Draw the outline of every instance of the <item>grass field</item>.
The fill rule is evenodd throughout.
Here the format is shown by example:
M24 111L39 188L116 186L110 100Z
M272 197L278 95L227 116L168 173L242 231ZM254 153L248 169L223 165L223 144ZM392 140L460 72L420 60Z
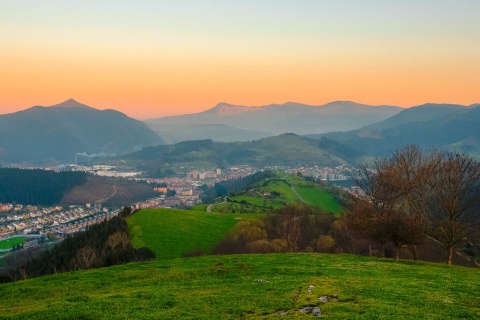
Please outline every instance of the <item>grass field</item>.
M480 273L474 269L419 262L402 261L395 263L391 260L346 255L312 254L272 254L267 255L206 256L195 258L159 260L100 269L53 275L19 282L0 285L0 319L218 319L276 319L309 318L313 316L301 314L298 309L308 306L319 306L324 319L478 319L480 315ZM278 311L287 312L286 317L279 317ZM320 302L318 297L326 297L327 302ZM308 286L314 286L309 294Z
M317 206L321 208L326 211L331 212L337 215L342 214L342 209L339 203L331 194L331 193L323 189L307 187L296 187L297 191L306 202L312 205Z
M231 200L240 204L233 204L227 203L215 206L215 210L222 212L263 212L264 208L268 209L278 209L286 205L298 203L303 199L307 203L319 207L324 210L338 215L342 213L342 208L339 203L332 195L328 189L312 181L306 181L303 177L299 177L295 175L286 175L285 173L277 172L277 177L273 179L267 179L258 183L258 187L242 193L231 198ZM264 196L265 193L273 193L277 192L281 195L278 197ZM292 189L292 185L301 198L301 200Z
M155 252L158 259L167 259L180 257L185 253L189 252L195 249L200 249L204 252L209 253L213 248L240 219L249 219L258 217L257 215L208 213L199 211L185 210L161 209L146 209L138 212L127 219L130 233L132 237L132 244L137 248L147 246Z
M0 249L6 249L11 248L16 245L21 244L27 239L29 238L27 237L21 236L19 237L15 237L8 240L1 240L0 243Z

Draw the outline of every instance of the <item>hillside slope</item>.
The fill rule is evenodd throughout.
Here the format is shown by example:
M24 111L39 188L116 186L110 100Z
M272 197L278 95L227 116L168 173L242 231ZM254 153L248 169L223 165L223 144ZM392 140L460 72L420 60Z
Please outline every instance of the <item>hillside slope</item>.
M135 248L148 247L154 251L157 259L167 259L178 258L195 250L204 253L210 253L215 245L222 240L229 230L240 221L246 219L258 219L258 215L238 215L233 214L225 215L194 211L184 210L160 209L147 209L137 212L127 219L130 233L132 237L132 243Z
M406 110L392 118L378 124L373 124L367 127L349 132L334 132L323 135L329 138L369 156L386 156L394 150L402 147L407 144L416 144L423 148L429 148L433 147L460 150L470 153L480 152L480 107L465 107L454 105L423 105L410 110Z
M53 275L9 284L0 284L0 319L237 319L241 318L252 319L277 318L280 312L286 313L286 319L302 317L300 310L305 307L319 307L324 318L335 319L475 319L480 317L480 298L478 294L479 270L452 266L408 261L395 263L391 260L346 255L312 254L272 254L264 255L209 256L184 259L158 260L145 263L137 263L94 270Z
M211 168L238 165L249 165L258 167L279 165L280 166L316 165L327 166L335 166L351 162L352 158L343 157L341 153L335 153L324 150L318 140L310 139L293 134L283 134L283 135L247 142L215 142L211 140L187 141L172 145L162 145L154 147L149 147L136 152L117 157L114 161L125 160L130 166L136 166L137 170L153 172L166 166L176 169L181 168L183 170L197 170L201 168Z
M162 144L161 138L141 122L128 117L124 114L113 110L98 110L79 103L71 99L60 104L48 107L35 106L29 109L10 114L0 115L0 164L16 162L30 162L38 164L50 164L58 161L70 163L75 163L75 153L100 154L115 154L135 151L147 146Z

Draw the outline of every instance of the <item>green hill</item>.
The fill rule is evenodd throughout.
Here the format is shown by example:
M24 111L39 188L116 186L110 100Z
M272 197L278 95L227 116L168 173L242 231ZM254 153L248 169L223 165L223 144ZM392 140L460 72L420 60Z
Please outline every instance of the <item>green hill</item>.
M212 206L212 211L220 212L224 213L235 212L243 213L248 212L265 212L288 205L303 202L310 205L316 206L327 212L331 212L337 215L344 211L339 200L340 196L339 192L318 182L307 180L306 178L279 172L275 172L275 177L265 179L251 184L243 191L237 192L229 197L227 202Z
M119 156L111 159L113 164L121 160L141 171L148 171L151 175L168 168L178 172L184 172L206 168L225 167L239 165L250 165L255 167L276 166L308 166L312 165L333 166L349 163L349 159L345 158L339 153L331 153L322 148L319 140L310 139L293 134L281 134L283 135L246 142L215 142L211 140L186 141L171 145L161 145L153 147L148 147L136 152Z
M204 253L210 253L213 248L227 233L235 224L242 219L247 219L258 218L258 215L224 215L195 211L164 209L149 209L139 211L127 219L130 233L132 237L132 243L135 248L146 247L151 249L155 252L157 259L166 259L177 258L194 250L200 250Z
M0 285L0 319L221 319L245 319L278 318L281 311L286 313L285 319L311 317L298 311L305 307L320 307L324 319L477 319L480 315L480 298L478 294L480 273L475 269L428 263L404 261L396 263L391 260L345 255L313 254L273 254L267 255L207 256L194 258L158 260L99 269L47 276L20 282Z

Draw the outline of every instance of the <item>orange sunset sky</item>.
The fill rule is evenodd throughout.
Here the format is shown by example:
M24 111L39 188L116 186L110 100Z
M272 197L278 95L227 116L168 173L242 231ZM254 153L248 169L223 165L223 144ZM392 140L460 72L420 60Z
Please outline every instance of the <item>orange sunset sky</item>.
M368 104L386 104L407 107L428 102L468 104L480 103L480 1L455 0L383 1L334 0L328 1L284 0L152 1L0 1L0 114L10 113L36 105L52 105L71 98L98 109L116 109L138 119L197 112L211 108L219 102L256 106L290 101L319 105L336 100L348 100Z

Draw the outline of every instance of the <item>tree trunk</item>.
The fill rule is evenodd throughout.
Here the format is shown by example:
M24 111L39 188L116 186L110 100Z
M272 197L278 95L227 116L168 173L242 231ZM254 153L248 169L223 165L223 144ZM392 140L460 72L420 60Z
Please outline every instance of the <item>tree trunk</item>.
M398 262L399 258L399 247L397 246L395 246L395 262Z
M453 256L453 248L454 250L453 245L451 248L450 246L449 252L447 264L450 265L452 264Z
M384 258L385 258L385 245L383 242L381 245L381 257Z

